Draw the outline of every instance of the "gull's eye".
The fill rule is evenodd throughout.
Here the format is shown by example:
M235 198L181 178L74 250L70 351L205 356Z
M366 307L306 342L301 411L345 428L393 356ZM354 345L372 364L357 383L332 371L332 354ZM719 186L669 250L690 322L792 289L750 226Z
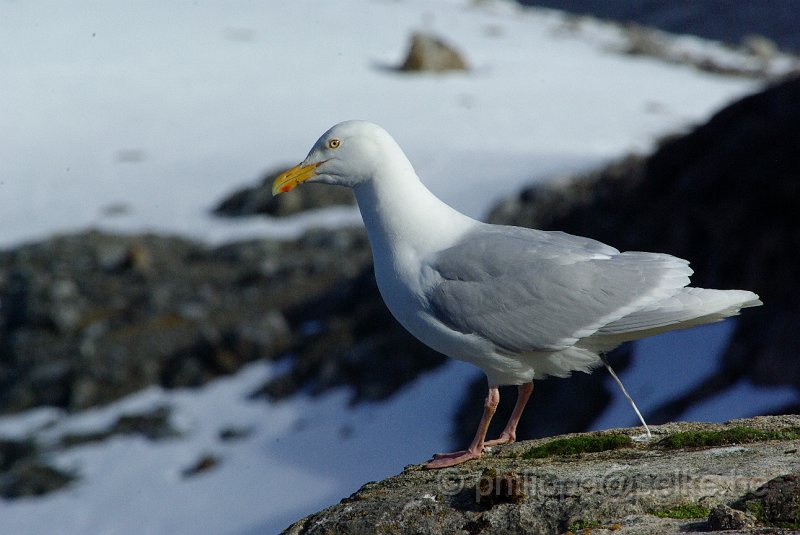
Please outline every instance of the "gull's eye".
M328 147L331 149L336 149L341 145L341 141L338 139L334 138L328 141Z

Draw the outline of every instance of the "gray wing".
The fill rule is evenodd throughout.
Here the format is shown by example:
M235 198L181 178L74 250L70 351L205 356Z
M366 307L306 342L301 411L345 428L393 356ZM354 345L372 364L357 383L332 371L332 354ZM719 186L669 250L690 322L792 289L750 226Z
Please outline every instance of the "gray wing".
M487 225L468 235L460 242L429 259L429 265L436 273L436 281L426 293L430 313L446 325L459 332L477 334L506 352L557 351L569 347L608 324L672 295L688 284L691 271L687 261L664 254L619 251L600 242L559 232L551 232L515 227Z

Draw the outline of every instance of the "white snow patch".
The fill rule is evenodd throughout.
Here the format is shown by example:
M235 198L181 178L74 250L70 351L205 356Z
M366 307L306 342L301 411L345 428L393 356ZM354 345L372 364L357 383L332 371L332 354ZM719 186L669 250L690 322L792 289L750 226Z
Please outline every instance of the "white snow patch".
M4 533L47 534L55 532L77 534L119 534L276 533L300 516L330 504L351 493L368 480L382 478L401 471L406 464L424 462L433 452L448 448L451 421L464 384L476 371L467 365L452 363L424 376L395 396L392 403L369 403L349 408L349 393L340 390L314 399L302 396L284 404L249 399L249 395L271 376L273 366L258 362L229 377L216 380L201 389L166 391L153 387L105 407L71 415L49 411L35 411L33 416L0 418L0 437L25 436L38 432L46 421L48 429L39 437L53 441L64 434L104 430L121 415L141 413L163 405L172 407L174 420L184 436L153 442L139 436L122 436L55 452L49 457L57 466L77 472L81 479L66 489L43 497L0 502L0 528ZM207 453L219 458L219 466L188 479L182 473ZM251 434L236 440L222 441L219 434L226 428L249 429Z
M617 35L614 26L585 22L574 32L568 18L556 12L520 9L504 2L435 1L373 2L346 0L311 5L305 2L230 4L218 1L198 3L114 2L71 4L35 1L3 4L0 49L15 52L0 55L0 90L4 105L0 147L3 174L0 178L0 247L89 227L128 232L152 231L182 234L215 242L261 236L297 235L297 224L265 220L238 225L209 215L214 204L236 188L254 183L265 170L300 161L318 135L341 119L364 118L381 124L399 140L427 184L446 201L474 216L483 216L494 201L537 179L582 169L630 151L647 151L659 136L690 126L727 102L757 88L753 81L701 73L691 68L647 58L630 58L611 51L597 35ZM467 55L472 71L442 75L404 75L387 68L399 64L412 31L421 29L442 35ZM330 225L357 220L352 212L316 219L313 224Z

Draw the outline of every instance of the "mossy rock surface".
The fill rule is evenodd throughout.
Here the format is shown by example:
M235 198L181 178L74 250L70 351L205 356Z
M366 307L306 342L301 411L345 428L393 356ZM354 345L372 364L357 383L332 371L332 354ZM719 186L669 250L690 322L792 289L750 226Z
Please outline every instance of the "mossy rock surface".
M347 535L381 533L459 535L477 533L496 535L581 532L627 534L675 534L708 531L711 512L740 501L757 523L741 521L741 528L726 533L792 532L797 493L793 474L800 465L800 416L774 416L733 421L726 424L675 423L652 427L653 439L642 440L642 428L619 429L554 437L491 448L481 459L445 470L425 470L423 464L408 466L400 475L368 484L340 503L299 521L285 530L286 535L337 534ZM773 498L763 499L764 489L771 489Z
M655 511L654 516L661 518L688 519L703 518L707 518L710 512L708 508L694 503L690 503L673 507L665 510Z
M575 455L585 453L593 453L634 446L630 436L623 434L603 434L601 435L581 435L569 438L558 439L552 440L541 445L532 447L530 450L523 454L523 458L528 459L536 459L562 455Z
M659 446L668 449L721 446L750 443L771 440L795 440L800 439L800 428L789 427L771 430L763 430L745 426L735 426L725 429L693 430L671 434L658 442Z

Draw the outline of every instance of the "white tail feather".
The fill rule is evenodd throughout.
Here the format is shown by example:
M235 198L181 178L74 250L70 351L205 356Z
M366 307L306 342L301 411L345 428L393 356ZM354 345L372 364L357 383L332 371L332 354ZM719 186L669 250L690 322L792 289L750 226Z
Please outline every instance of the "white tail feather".
M597 334L603 336L620 336L625 339L634 339L660 332L714 322L738 314L741 308L760 305L761 302L756 294L742 290L717 290L688 287L667 298L651 304L605 326L598 330ZM642 332L642 336L624 336L637 334Z

